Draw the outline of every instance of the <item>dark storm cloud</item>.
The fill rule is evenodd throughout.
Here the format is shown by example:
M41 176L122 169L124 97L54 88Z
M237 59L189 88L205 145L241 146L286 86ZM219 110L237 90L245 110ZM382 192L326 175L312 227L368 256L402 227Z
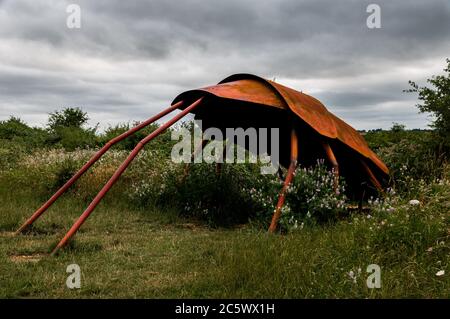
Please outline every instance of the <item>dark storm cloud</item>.
M404 122L410 127L426 127L426 116L417 115L414 96L403 93L409 79L420 82L441 70L450 49L450 3L446 0L418 1L300 1L296 0L274 1L249 0L211 1L188 0L180 1L121 1L117 0L75 1L40 0L30 1L0 1L0 120L13 113L35 124L43 123L48 112L62 106L81 105L90 113L93 122L112 123L144 118L165 106L181 91L212 84L232 73L245 72L257 74L317 96L333 111L358 128L388 127L393 122ZM366 6L373 2L381 6L382 29L371 30L366 27ZM77 3L81 6L82 29L67 29L66 24L68 3Z
M374 84L369 87L360 88L356 82L355 87L351 89L332 90L328 90L324 92L320 92L315 95L325 104L331 104L336 107L344 107L351 111L363 105L366 106L371 106L392 101L409 101L415 98L411 93L402 92L407 88L407 83L390 83L378 85Z

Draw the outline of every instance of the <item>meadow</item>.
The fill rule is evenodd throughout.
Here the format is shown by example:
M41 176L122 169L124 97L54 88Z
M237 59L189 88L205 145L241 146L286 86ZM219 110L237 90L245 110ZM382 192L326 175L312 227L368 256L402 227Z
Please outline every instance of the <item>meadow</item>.
M10 137L0 136L0 297L7 298L404 298L450 298L450 167L433 145L432 131L409 131L397 126L390 130L368 132L365 136L369 144L391 168L392 185L383 196L369 199L363 212L347 209L352 203L344 197L331 196L330 172L320 165L296 175L294 189L310 190L313 177L321 176L320 194L316 200L308 200L308 206L301 206L307 193L291 192L283 215L281 233L267 234L267 218L273 209L279 182L261 177L256 165L226 164L218 177L213 165L201 164L192 167L186 180L178 180L185 166L170 162L168 135L156 144L150 144L113 188L68 246L58 255L51 258L48 254L127 155L130 145L123 143L108 153L35 223L25 234L14 236L14 230L80 167L108 137L126 128L120 127L111 128L100 140L85 132L66 132L49 147L49 136L42 131L28 131L12 119L10 123L3 122L3 132ZM67 289L67 265L79 264L81 271L81 289ZM372 289L367 286L367 267L373 263L381 268L381 287ZM15 127L14 134L4 129ZM81 146L73 141L86 141Z

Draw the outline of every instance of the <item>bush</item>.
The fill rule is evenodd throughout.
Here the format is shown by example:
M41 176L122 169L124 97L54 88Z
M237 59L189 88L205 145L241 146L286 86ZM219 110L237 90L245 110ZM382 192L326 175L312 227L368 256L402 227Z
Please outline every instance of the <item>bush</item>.
M290 231L303 228L304 223L324 223L336 220L337 217L345 211L344 205L346 200L345 191L345 184L342 178L339 182L339 187L336 193L334 189L334 175L332 171L328 171L322 160L318 161L316 166L308 168L297 168L292 183L288 189L285 202L282 208L282 213L280 219L280 224L284 230ZM253 199L264 209L259 212L259 217L270 221L275 207L277 203L278 195L284 183L278 179L273 178L265 181L266 185L261 185L260 189L254 189L250 190Z
M6 170L13 169L20 161L26 152L26 148L19 144L15 144L8 142L6 143L0 140L0 172Z
M160 203L160 197L166 192L166 188L173 184L179 172L180 166L172 162L168 156L159 151L143 151L136 159L134 163L129 169L125 177L129 179L131 185L127 193L129 199L131 203L139 207L152 207ZM170 198L168 202L173 203L174 199ZM173 190L174 195L177 190Z
M77 164L73 159L69 158L67 158L59 165L56 168L54 175L55 175L53 182L49 190L52 193L56 192L59 188L63 186L77 171L79 168Z
M442 178L443 171L446 161L445 154L441 151L439 141L435 140L435 135L430 131L406 131L404 130L396 131L392 129L388 131L369 132L365 137L388 167L390 171L392 184L396 191L409 196L418 192L420 184L428 183L434 180ZM374 145L383 145L377 147Z
M148 126L130 136L112 147L116 149L132 151L138 143L139 142L159 127L159 124L153 123ZM176 141L171 141L171 128L170 128L160 134L157 138L153 140L148 144L148 148L152 150L156 150L165 154L169 156L171 152L172 147ZM99 138L99 144L103 145L112 139L124 133L140 123L136 122L131 126L128 124L117 124L117 125L108 127L105 131Z
M32 128L25 124L21 119L15 117L11 117L5 121L0 121L0 145L4 148L13 148L22 147L31 149L37 147L43 147L48 136L48 134L45 130L37 128Z
M259 168L254 165L248 164L223 164L220 174L217 172L215 164L200 163L191 165L189 173L183 181L184 165L179 165L178 170L174 170L168 177L167 186L159 199L159 203L169 203L176 206L182 215L196 218L202 220L206 220L211 226L227 226L240 223L247 222L249 217L254 216L255 209L253 200L247 190L256 187L259 183Z
M326 222L335 220L340 214L344 213L345 209L344 204L346 200L345 191L345 184L343 179L340 179L338 189L334 191L334 172L328 171L322 160L317 162L319 163L314 167L310 168L297 169L293 182L288 191L287 198L288 207L290 208L290 213L284 215L282 222L285 225L295 225L295 221L307 218L312 218L318 222Z
M0 121L0 139L4 139L11 140L17 138L22 138L27 137L32 134L33 129L27 125L19 118L11 116L7 121Z
M109 126L105 131L100 138L100 144L103 145L112 139L124 133L130 129L130 125L126 124L118 124L114 126ZM115 149L127 150L131 151L142 138L144 138L141 132L138 132L133 135L127 138L114 146Z
M410 130L405 129L405 126L397 123L393 123L393 125L390 129L386 130L377 129L368 131L364 136L370 148L376 151L381 148L393 145L398 143L403 140L414 140L419 139L423 136L432 134L430 130L422 130L418 129Z
M73 151L77 149L81 149L95 147L97 143L97 137L95 134L95 129L86 129L75 127L58 127L48 139L48 143L58 147L62 147L68 151Z
M174 206L183 215L207 221L211 225L227 226L246 222L250 219L260 227L266 229L271 219L283 183L277 175L261 175L259 164L223 164L221 172L217 173L215 164L192 164L189 173L183 181L183 165L175 166L166 177L165 181L161 183L149 181L134 190L135 198L139 196L144 203L155 202L159 204ZM287 193L285 205L283 206L280 224L284 230L293 230L299 227L302 222L322 223L334 220L340 214L344 212L344 203L346 199L344 193L344 182L340 180L339 194L335 194L333 186L334 177L332 172L328 172L324 164L320 162L316 167L305 169L301 168L297 169L293 182Z

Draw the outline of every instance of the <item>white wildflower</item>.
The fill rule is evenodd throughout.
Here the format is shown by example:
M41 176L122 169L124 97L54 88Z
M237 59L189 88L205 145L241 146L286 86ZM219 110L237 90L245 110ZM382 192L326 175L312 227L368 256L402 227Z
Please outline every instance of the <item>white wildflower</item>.
M444 270L441 270L437 272L436 275L437 276L442 276L446 273L445 272Z
M355 283L356 285L357 281L357 275L355 275L355 274L352 270L348 272L348 276L352 279L353 283Z
M415 199L413 199L409 201L409 203L411 206L415 206L420 205L420 201Z

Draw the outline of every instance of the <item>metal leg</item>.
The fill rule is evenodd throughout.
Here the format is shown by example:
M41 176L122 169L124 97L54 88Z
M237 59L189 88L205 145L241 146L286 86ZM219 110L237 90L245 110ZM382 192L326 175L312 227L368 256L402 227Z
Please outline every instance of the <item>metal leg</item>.
M382 193L384 193L383 188L381 184L375 176L372 171L364 160L360 159L362 160L360 161L364 169L368 175L372 184L377 188L377 190L381 192Z
M110 189L140 151L147 143L160 134L199 105L203 98L200 98L170 120L150 134L145 138L139 142L127 158L120 166L113 175L96 196L87 208L64 237L53 250L51 254L53 255L61 248L67 244L70 239L77 231Z
M334 179L334 189L335 193L338 193L339 179L339 166L333 151L332 150L331 146L326 142L322 142L325 151L329 161L330 161L333 167Z
M164 110L158 114L134 127L128 131L114 138L105 144L82 168L59 189L52 197L37 210L33 214L16 232L15 234L18 234L22 232L32 224L36 220L74 183L105 153L115 144L119 142L140 130L176 109L184 103L181 101L177 103Z
M279 195L278 202L274 212L270 226L268 230L270 233L274 233L277 227L278 221L281 215L281 209L284 203L287 190L292 180L295 170L297 166L298 156L298 140L297 135L295 129L292 129L291 136L291 154L290 165L287 172L283 187Z

